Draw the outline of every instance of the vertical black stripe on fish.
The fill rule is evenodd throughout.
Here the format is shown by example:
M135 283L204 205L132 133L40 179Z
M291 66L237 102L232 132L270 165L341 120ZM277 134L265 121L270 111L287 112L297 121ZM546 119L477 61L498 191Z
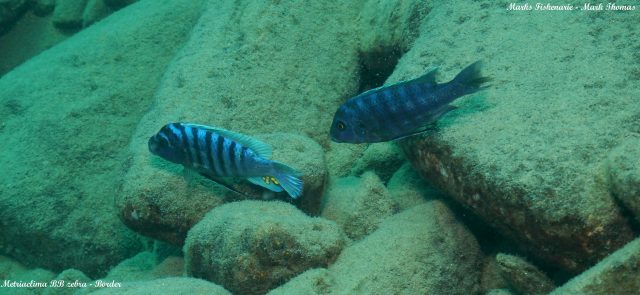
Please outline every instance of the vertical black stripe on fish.
M192 146L191 150L192 150L194 155L195 165L193 166L201 166L199 167L207 166L203 163L200 151L199 137L198 134L199 129L190 127L190 136L192 140Z
M224 149L224 144L225 138L219 135L216 141L216 149L215 147L216 153L216 158L220 168L221 176L228 176L228 170L227 172L225 168Z
M424 120L427 112L425 110L428 105L427 92L422 88L420 86L421 83L416 82L407 84L408 89L415 104L415 121L419 124L425 124Z
M364 96L362 98L354 100L353 105L354 112L361 118L361 121L368 125L367 129L371 130L375 130L380 127L380 123L373 112L371 111L371 107L369 104L374 103L369 100L367 105L367 101Z
M213 143L215 134L211 132L207 132L205 139L207 161L212 164L210 164L210 171L214 173L214 175L219 176L220 174L218 167L217 169L217 164L214 160L213 155L216 153L213 149Z
M413 126L416 124L414 120L415 119L414 114L415 114L413 98L408 95L405 84L401 84L394 88L395 91L399 99L396 101L398 105L398 113L400 116L398 123L403 131L414 129Z
M182 145L184 153L186 153L188 163L186 164L191 165L193 164L193 159L192 155L190 151L189 141L185 127L181 124L176 124L176 128L180 131L182 141Z
M208 137L207 132L201 129L198 129L197 135L198 151L198 155L202 165L205 169L210 171L212 166L211 167L212 163L209 160L207 156L206 139Z
M370 94L370 100L369 98L370 107L370 111L377 125L373 126L378 128L372 128L371 131L376 136L381 138L385 136L386 132L388 134L389 124L388 112L383 101L384 99L380 93L380 91L377 91Z
M236 152L235 147L236 149L236 143L235 141L231 141L228 148L229 156L229 162L230 171L233 176L238 175L238 166L237 168L235 157L236 159Z
M171 134L174 139L174 143L182 145L182 136L180 131L178 127L176 127L176 124L172 124L174 123L167 125L168 130L167 134Z
M241 161L242 153L245 147L240 144L236 144L235 146L235 150L234 154L235 156L233 160L234 160L235 166L236 166L238 175L244 175L245 173L243 170L243 166Z
M239 165L241 172L242 175L247 175L249 170L247 166L249 156L248 155L248 147L246 146L242 146L239 156Z
M398 114L398 102L395 100L399 99L395 96L394 97L394 92L388 87L382 91L382 97L380 100L381 109L386 110L385 115L386 121L384 130L388 130L390 132L385 136L392 136L397 135L400 130L399 126L400 114Z

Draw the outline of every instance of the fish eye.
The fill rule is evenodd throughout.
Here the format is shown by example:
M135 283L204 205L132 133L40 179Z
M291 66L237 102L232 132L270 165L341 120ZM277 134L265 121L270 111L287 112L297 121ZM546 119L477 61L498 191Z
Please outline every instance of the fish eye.
M336 125L337 129L343 131L341 130L345 130L346 126L345 126L344 122L340 121L338 121Z

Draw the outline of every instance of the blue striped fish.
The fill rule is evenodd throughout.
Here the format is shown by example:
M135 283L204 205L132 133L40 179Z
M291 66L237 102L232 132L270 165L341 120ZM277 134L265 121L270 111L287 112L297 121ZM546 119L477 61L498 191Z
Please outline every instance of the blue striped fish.
M188 123L171 123L162 127L160 131L149 139L148 144L150 152L174 163L181 164L188 169L192 169L205 176L237 192L219 178L244 178L253 183L275 192L285 191L294 199L300 196L303 188L303 183L297 171L286 165L269 159L272 153L270 146L254 138L220 128Z
M423 132L440 117L455 107L449 105L449 103L462 96L487 88L481 85L491 79L480 75L481 62L477 61L465 68L450 82L438 84L435 80L436 71L435 69L416 79L402 82L393 85L381 87L367 91L350 99L339 107L335 114L329 134L334 142L359 143L368 143L388 141L409 136Z

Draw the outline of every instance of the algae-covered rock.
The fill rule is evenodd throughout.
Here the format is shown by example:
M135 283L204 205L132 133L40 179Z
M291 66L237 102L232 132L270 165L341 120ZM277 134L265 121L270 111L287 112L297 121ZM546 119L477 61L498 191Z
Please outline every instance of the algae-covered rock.
M183 276L184 271L184 258L175 256L169 256L165 258L159 257L156 252L143 251L133 257L124 260L112 268L106 276L93 280L86 281L88 285L75 291L74 295L81 295L90 294L105 287L106 283L117 283L121 286L128 286L133 283L148 281L171 277L179 277Z
M354 164L351 171L351 175L359 176L360 175L367 171L374 171L384 183L388 182L394 172L403 164L405 160L401 150L395 142L384 142L386 143L381 143L369 145L358 160Z
M341 178L330 184L327 192L323 199L322 210L321 216L334 221L340 225L351 239L360 239L368 234L378 228L379 223L385 218L392 215L398 211L398 207L381 181L374 172L368 172L359 177L349 177Z
M0 256L0 293L5 294L30 295L41 294L44 291L43 284L48 283L57 276L56 274L48 270L40 268L29 268L14 260L8 257Z
M555 288L554 283L542 272L533 265L522 258L515 256L501 253L496 256L496 259L501 276L508 282L509 286L519 294L527 295L540 294L547 294Z
M399 206L400 210L404 210L426 202L429 199L440 197L442 197L442 193L441 193L431 186L415 172L409 163L405 163L397 171L396 170L387 184L387 188L392 198Z
M333 280L331 272L324 268L317 268L308 270L286 282L284 285L270 291L267 295L293 295L297 294L316 295L323 295L332 294L332 290Z
M635 217L637 221L640 221L640 157L637 156L640 154L640 138L628 138L610 152L605 168L609 178L609 187L612 195L622 203Z
M302 174L300 177L304 183L304 188L300 197L292 202L306 213L317 216L320 212L320 205L325 186L327 182L328 174L324 156L324 152L321 146L313 140L301 134L279 133L259 135L257 137L277 147L274 151L273 158L292 167ZM279 198L287 200L291 199L286 192L281 192Z
M325 219L308 217L291 205L283 202L273 201L241 201L226 204L215 208L190 230L184 246L186 271L188 275L206 279L221 285L237 294L262 294L305 270L316 267L324 267L333 262L346 243L346 238L340 227L333 222Z
M551 293L553 295L576 294L585 294L589 295L606 294L610 295L635 294L640 290L640 239L639 237L622 248L613 253L591 268L571 280Z
M333 287L336 291L348 293L387 294L473 294L478 291L480 279L480 263L481 253L475 239L444 204L438 201L432 201L394 215L384 220L378 229L362 240L345 249L334 264L329 267L335 281Z
M8 29L23 11L27 8L28 0L0 0L0 36L8 30Z
M82 272L78 270L74 269L67 269L62 272L55 277L52 281L54 281L62 283L62 286L58 285L55 287L50 287L43 290L42 295L69 295L73 294L77 291L79 287L92 282L93 281Z
M305 294L477 294L480 289L480 267L481 253L475 239L462 224L457 221L450 210L441 201L430 201L389 217L382 222L377 230L346 248L334 263L326 269L309 270L269 293L274 295L299 294L297 290L304 290Z
M56 0L54 9L53 14L52 22L60 28L65 29L71 29L80 28L82 25L83 17L83 13L88 0Z
M340 2L330 5L315 1L296 2L282 1L277 3L246 1L208 1L205 10L187 41L168 67L155 95L155 103L139 124L128 148L133 154L118 203L122 219L132 228L144 234L180 245L187 230L209 210L236 196L227 196L227 191L205 179L191 186L182 177L182 167L152 156L147 149L147 140L168 122L191 122L219 127L252 136L277 132L294 132L306 135L325 147L328 140L326 130L330 124L334 110L343 98L357 91L357 80L353 73L358 69L357 42L348 37L347 31L353 28L344 25L352 21L353 2ZM300 208L314 208L315 197L303 196L299 202ZM323 177L316 177L314 181L309 181L312 194L321 194L320 186L313 184ZM315 146L307 151L316 159ZM302 153L291 150L299 158ZM296 167L295 161L287 164ZM278 143L270 143L277 149Z
M134 178L128 178L122 194L117 200L121 218L129 227L146 235L177 245L182 245L187 231L203 217L206 212L226 202L249 198L262 199L272 193L245 181L235 182L234 187L247 195L239 195L206 178L197 176L184 176L185 171L182 165L175 164L151 155L148 151L150 163L136 171L130 171L129 176ZM296 134L277 133L256 136L274 147L274 153L272 159L285 163L300 172L304 185L303 194L294 203L306 212L317 215L327 175L323 151L319 145L307 137ZM277 197L284 200L292 200L286 192L280 192ZM156 182L159 179L166 179L163 183Z
M0 130L0 165L4 172L0 177L0 250L28 265L36 265L58 271L75 267L94 279L104 275L110 267L140 251L141 245L136 234L125 227L114 212L114 194L118 189L128 161L126 145L138 121L151 103L151 99L166 65L186 36L201 11L196 2L175 1L144 1L126 8L23 64L0 79L0 116L3 126Z
M104 288L91 293L93 295L137 295L160 294L196 294L219 295L231 295L231 293L220 286L200 279L192 278L181 278L173 277L171 278L166 278L149 281L128 283L123 284L119 287Z
M460 107L439 120L437 132L412 138L401 143L405 152L420 173L453 198L467 207L502 234L511 239L531 257L572 273L580 272L631 240L635 235L615 201L600 168L610 149L626 137L637 135L640 89L636 84L639 38L625 38L638 34L638 27L625 25L636 17L633 13L618 13L600 17L590 14L573 14L492 13L506 9L502 2L483 1L479 2L449 2L434 6L424 24L429 29L423 31L409 51L403 56L390 79L396 81L408 76L418 76L427 65L441 65L438 81L449 81L465 66L477 60L484 60L483 74L494 80L486 91L459 99L452 104ZM532 28L565 27L563 30L546 30L544 34L529 34ZM639 150L635 150L632 157L640 158ZM594 69L598 69L595 75L584 75Z
M86 27L96 22L110 14L112 12L110 8L105 4L104 0L87 0L87 3L83 11L82 16L82 27Z

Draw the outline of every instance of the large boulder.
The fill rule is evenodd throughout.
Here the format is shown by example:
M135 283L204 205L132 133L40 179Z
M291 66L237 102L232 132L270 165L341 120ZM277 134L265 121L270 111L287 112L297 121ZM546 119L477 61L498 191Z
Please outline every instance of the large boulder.
M423 31L411 49L401 60L390 80L422 74L427 65L442 65L439 81L448 81L465 66L479 59L485 59L483 74L492 78L491 88L478 94L464 97L453 103L460 108L439 121L437 132L408 139L401 144L417 170L458 202L463 204L539 261L571 273L580 272L631 240L636 235L612 195L631 193L614 191L608 184L609 174L602 167L611 149L623 143L626 138L637 135L640 89L637 85L639 39L625 37L638 34L638 27L626 25L635 19L634 13L607 14L606 18L595 18L594 14L572 13L522 13L515 11L494 14L489 11L506 9L500 2L483 1L470 3L451 2L434 7L425 24L430 30ZM640 148L628 148L629 158L640 158ZM563 30L544 30L545 34L532 34L532 28L559 28ZM624 182L615 188L634 189Z
M184 121L220 127L252 136L276 132L292 132L304 134L326 148L328 139L326 135L335 109L343 99L357 91L357 78L352 74L358 70L357 41L347 37L354 28L343 25L352 22L353 3L345 2L329 5L317 1L267 3L251 1L208 1L205 11L186 42L168 67L155 95L155 103L140 122L128 147L133 155L123 188L117 202L122 217L129 226L147 235L176 244L182 244L186 231L208 211L236 197L207 180L189 183L182 176L182 167L163 160L150 154L147 147L147 140L168 122ZM317 214L318 201L324 187L323 170L315 168L306 172L315 174L297 204L306 211ZM307 141L296 146L282 146L286 152L281 154L284 161L289 151L293 151L302 163L308 162L303 153L309 152L312 157L324 159L316 145ZM296 168L297 162L284 162ZM325 164L315 163L314 168ZM289 142L301 142L294 138Z
M262 294L308 269L316 267L325 267L335 259L346 243L346 236L337 224L326 219L309 217L289 204L277 201L239 201L216 207L189 231L184 247L185 259L185 268L188 275L209 280L223 286L236 294Z
M0 181L0 252L5 253L28 265L36 265L57 271L69 268L79 269L91 277L99 277L118 262L139 252L142 246L136 234L122 224L113 210L114 192L118 191L128 160L127 143L137 123L151 103L153 95L167 64L187 35L201 11L198 2L175 1L144 1L131 6L32 59L4 76L0 80L0 116L2 123L0 130L0 165L3 171Z

